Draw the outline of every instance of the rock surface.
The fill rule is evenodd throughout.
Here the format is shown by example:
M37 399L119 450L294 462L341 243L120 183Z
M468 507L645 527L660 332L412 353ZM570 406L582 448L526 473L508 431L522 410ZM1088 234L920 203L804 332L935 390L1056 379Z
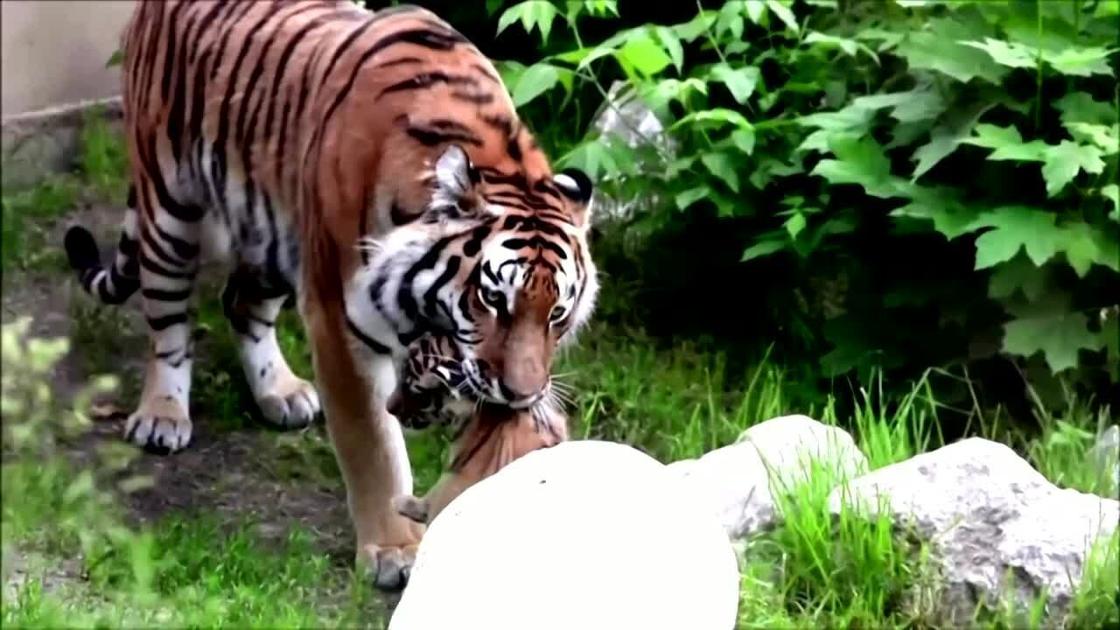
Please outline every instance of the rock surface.
M739 576L736 557L718 522L697 504L681 481L657 461L628 446L600 441L572 441L527 455L462 494L437 517L425 535L408 584L389 624L390 630L446 628L500 630L602 629L731 630L737 617Z
M896 525L911 526L919 538L928 542L942 572L942 610L955 625L971 619L978 603L1001 601L1029 605L1045 588L1049 595L1049 613L1059 615L1067 608L1081 574L1087 551L1099 537L1110 535L1120 517L1120 502L1054 486L1008 447L985 439L971 438L875 471L833 491L830 501L834 512L857 502L876 514L884 498Z
M811 473L810 461L836 472L839 479L852 479L867 470L867 461L846 431L826 425L803 415L792 415L771 419L747 429L734 444L710 452L696 460L686 460L670 464L669 470L679 475L717 515L728 536L734 540L772 527L778 520L776 501L782 491L803 480Z

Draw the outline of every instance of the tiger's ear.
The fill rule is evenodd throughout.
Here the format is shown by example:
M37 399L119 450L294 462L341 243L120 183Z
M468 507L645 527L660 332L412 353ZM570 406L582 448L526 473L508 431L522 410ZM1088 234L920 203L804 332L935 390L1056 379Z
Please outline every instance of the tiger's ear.
M435 183L436 195L445 200L457 203L470 195L474 187L480 180L480 175L471 162L466 152L460 145L448 145L437 159L434 166Z
M573 202L573 217L576 225L585 229L590 225L592 200L594 188L590 178L581 170L574 168L568 168L555 175L553 181L562 194Z

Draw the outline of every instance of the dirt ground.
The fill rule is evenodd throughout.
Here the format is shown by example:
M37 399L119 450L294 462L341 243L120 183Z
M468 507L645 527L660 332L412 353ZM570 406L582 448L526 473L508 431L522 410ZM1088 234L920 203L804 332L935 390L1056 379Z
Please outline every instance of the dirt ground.
M140 452L122 474L151 477L152 486L121 496L132 522L151 522L171 514L217 514L224 520L254 521L264 539L282 539L296 525L312 532L319 546L343 565L352 562L352 545L343 487L339 480L302 479L278 473L274 463L276 431L257 425L242 430L214 429L205 414L192 409L194 428L192 442L186 450L169 456ZM73 300L86 300L86 309L93 303L81 290L73 274L59 271L14 271L3 275L2 320L6 324L24 316L31 316L33 336L72 337L75 323L72 314ZM143 321L136 298L120 308L127 326L93 343L73 344L55 374L55 394L58 401L67 401L89 381L87 353L111 353L97 357L99 365L112 364L120 377L140 380L146 346ZM91 205L75 210L52 226L46 243L61 249L65 229L77 221L93 231L103 249L103 260L108 260L107 246L116 243L121 209ZM125 420L135 401L111 397L106 401L122 412L96 421L88 433L68 445L75 460L93 462L98 445L113 441L122 442ZM195 362L196 368L208 360L201 348ZM325 433L321 420L307 430ZM231 383L243 378L239 373L229 375Z

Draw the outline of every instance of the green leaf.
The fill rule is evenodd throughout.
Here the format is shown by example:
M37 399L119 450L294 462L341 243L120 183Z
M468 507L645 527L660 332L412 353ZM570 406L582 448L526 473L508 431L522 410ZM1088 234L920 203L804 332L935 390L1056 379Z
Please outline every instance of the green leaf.
M1045 162L1042 168L1042 173L1045 180L1048 196L1052 197L1059 193L1081 170L1091 174L1100 174L1103 170L1105 165L1101 157L1101 151L1096 146L1078 144L1070 141L1064 141L1055 147L1048 147L1045 154Z
M932 131L930 141L916 150L911 159L917 163L912 178L912 182L916 180L953 152L969 135L979 119L992 105L988 104L978 107L974 107L969 111L954 112L947 120Z
M962 143L995 150L987 159L994 161L1006 160L1023 161L1045 161L1048 147L1044 142L1033 140L1025 143L1016 127L1001 127L989 124L980 124L975 126L975 135L962 141Z
M107 61L105 67L109 68L123 64L124 58L124 50L117 48L111 55Z
M617 53L621 62L634 68L640 73L648 77L655 75L663 70L672 62L672 58L646 33L638 33L627 40L626 44Z
M838 48L851 57L856 57L858 50L866 47L854 40L826 34L816 31L807 34L803 41L806 44L820 44L826 47L833 47ZM877 56L872 51L872 56L877 60Z
M1062 238L1061 230L1055 226L1056 214L1025 206L1004 206L990 211L972 223L971 228L990 227L994 228L982 234L976 241L976 269L988 268L1011 259L1021 248L1025 248L1027 255L1036 266L1041 266L1059 251Z
M488 16L492 16L502 5L504 2L504 0L486 0L486 12Z
M692 123L714 123L714 125L702 125L721 127L727 124L731 124L741 128L751 128L750 122L739 113L733 110L722 108L716 108L709 110L702 110L688 115L682 118L670 128L671 130Z
M799 32L799 26L795 16L788 6L789 1L784 2L780 0L767 0L767 6L771 12L791 30L795 33Z
M530 102L545 92L556 86L560 81L560 69L555 66L543 63L539 63L528 67L521 74L511 89L511 96L515 106L519 107Z
M500 34L518 19L526 33L531 33L535 27L541 34L542 42L547 42L553 21L558 14L556 7L546 0L527 0L507 9L499 18L496 36Z
M856 184L862 186L869 195L886 198L898 196L900 192L897 178L891 177L890 164L881 147L874 139L867 137L857 138L849 136L834 137L830 145L837 159L821 160L813 170L811 174L819 175L833 184Z
M950 18L930 19L928 30L911 33L898 44L898 53L907 60L910 70L931 70L939 72L962 82L968 82L976 77L995 85L1000 82L1008 70L994 61L986 52L958 43L962 40L974 40L983 35L983 30Z
M681 71L684 63L684 52L680 40L671 28L665 27L657 27L654 31L664 49L668 52L673 64L678 71Z
M1102 263L1115 269L1120 263L1117 259L1117 253L1103 250L1101 246L1107 244L1108 238L1086 223L1078 222L1062 226L1062 245L1067 261L1079 277L1084 277L1094 263Z
M1106 60L1116 50L1097 47L1086 47L1084 48L1068 48L1059 52L1042 51L1042 58L1058 72L1066 75L1083 77L1087 77L1095 74L1112 76L1112 71Z
M708 32L717 19L715 13L710 11L699 12L688 22L670 27L684 41L691 42L701 36Z
M704 153L701 157L701 161L712 175L724 182L733 191L737 193L740 191L740 182L738 174L735 167L735 162L728 154L720 152Z
M735 146L746 155L752 155L755 145L755 133L753 127L745 127L734 130L730 137Z
M915 187L911 193L912 199L910 203L892 211L891 216L932 220L935 230L951 240L977 229L976 223L981 215L976 209L962 204L951 189Z
M790 216L784 224L786 230L792 239L796 239L799 233L803 231L807 224L807 220L803 214L798 212Z
M1084 92L1070 92L1054 103L1055 107L1060 111L1063 124L1076 123L1084 123L1109 125L1117 122L1117 112L1111 103L1096 101L1088 94Z
M776 240L762 241L745 249L741 257L740 262L745 262L757 258L766 256L786 249L787 245L784 241Z
M725 84L735 100L741 104L745 103L755 89L760 74L758 68L747 66L735 68L723 63L714 65L709 75L714 79Z
M1042 352L1051 370L1055 373L1078 367L1078 353L1079 349L1098 350L1104 346L1100 337L1088 330L1088 319L1084 314L1073 312L1061 312L1049 315L1021 318L1007 322L1004 327L1003 350L1008 353L1026 357Z
M1013 68L1036 68L1038 51L1022 44L1011 42L1011 43L986 37L983 42L973 41L965 41L959 43L987 52L993 61L1001 65Z
M758 24L765 13L765 5L763 0L745 0L744 7L748 17L752 23Z
M719 12L715 30L716 36L721 37L729 31L731 40L741 40L744 27L744 23L741 11L741 7L735 2L727 2L722 7Z
M1104 155L1112 155L1120 152L1120 126L1116 125L1111 126L1078 122L1071 122L1066 125L1067 129L1077 142L1089 142L1101 149Z
M676 206L679 210L684 210L696 202L708 196L710 192L710 188L703 184L679 193L674 198Z
M1037 267L1024 256L1015 256L1014 258L996 268L989 279L988 296L994 299L1007 299L1019 292L1030 301L1035 301L1043 295L1046 288L1047 274L1044 269Z
M1120 222L1120 187L1116 184L1108 184L1100 189L1100 194L1104 197L1112 202L1113 209L1109 216L1112 220Z

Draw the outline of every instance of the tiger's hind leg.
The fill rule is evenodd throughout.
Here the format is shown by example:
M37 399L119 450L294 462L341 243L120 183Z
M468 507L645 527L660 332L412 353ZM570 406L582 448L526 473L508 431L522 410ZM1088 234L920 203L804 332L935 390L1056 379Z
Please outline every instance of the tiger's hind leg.
M286 293L270 292L261 287L256 275L240 266L229 278L222 295L222 301L225 314L238 337L239 354L245 375L262 416L268 421L282 428L298 428L308 425L320 411L319 396L311 383L295 375L284 358L277 340L275 326L276 320L287 297Z

